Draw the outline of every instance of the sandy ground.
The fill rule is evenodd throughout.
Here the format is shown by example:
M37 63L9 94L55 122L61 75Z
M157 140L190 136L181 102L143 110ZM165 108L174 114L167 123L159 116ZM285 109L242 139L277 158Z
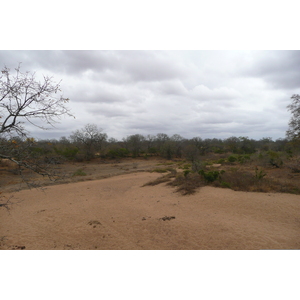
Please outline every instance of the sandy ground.
M12 194L14 204L9 211L0 206L0 249L129 249L147 249L151 250L160 249L176 250L183 249L300 249L300 195L238 192L210 187L201 188L195 195L183 196L175 192L174 188L161 184L157 186L142 186L143 184L160 176L156 173L143 172L123 175L98 180L49 186L43 190L23 190Z

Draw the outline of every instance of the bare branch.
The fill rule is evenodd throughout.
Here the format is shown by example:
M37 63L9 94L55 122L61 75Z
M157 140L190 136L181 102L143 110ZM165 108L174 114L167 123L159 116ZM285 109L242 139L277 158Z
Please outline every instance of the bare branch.
M52 77L44 76L42 81L37 80L34 73L20 71L20 63L13 74L10 69L5 66L0 74L0 159L6 159L16 164L20 171L22 177L22 170L26 169L47 177L52 180L56 180L58 177L56 173L52 171L49 165L34 153L34 141L28 139L28 132L25 128L25 124L29 123L37 127L45 130L57 123L63 115L73 116L72 115L66 105L69 99L60 94L60 83L55 83ZM40 119L44 125L39 124Z

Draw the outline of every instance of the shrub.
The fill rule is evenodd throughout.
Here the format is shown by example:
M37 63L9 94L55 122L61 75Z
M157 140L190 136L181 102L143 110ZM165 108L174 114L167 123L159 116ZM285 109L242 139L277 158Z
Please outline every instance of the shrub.
M74 160L77 162L83 162L85 159L86 158L84 154L83 153L79 153L75 156Z
M112 149L108 151L107 156L110 158L112 158L125 157L129 155L129 151L127 149L123 148L119 148L117 149Z
M58 149L57 147L54 147L54 150L57 154L62 156L68 159L69 160L74 160L76 156L79 151L80 150L76 147L66 147L62 149Z
M185 177L192 171L188 170L184 170L183 174L184 174Z
M148 153L151 154L157 154L157 148L153 147L149 147L151 148L148 148Z
M230 188L234 190L239 190L248 191L252 190L252 188L257 182L257 181L253 175L249 172L244 172L237 170L234 169L232 170L222 174L219 181L215 181L213 184L214 186L221 187Z
M48 149L40 147L31 147L30 151L33 153L40 155L46 155L52 152L50 149Z
M243 164L244 163L248 160L249 162L250 158L250 155L246 155L248 154L244 155L238 155L237 159L239 163Z
M189 164L183 164L185 165L178 167L181 169L187 170L193 165Z
M237 161L237 158L234 156L229 156L227 160L232 163Z
M185 177L182 172L181 174L177 175L175 179L174 180L169 182L168 185L177 187L176 192L179 192L184 195L187 195L195 193L197 188L204 186L205 184L201 176L197 173L188 173Z
M280 168L278 167L282 166L283 162L280 156L281 153L279 152L272 151L268 151L267 154L269 158L269 163L273 166L277 168Z
M192 166L192 170L193 172L197 172L197 173L202 169L205 167L205 163L202 162L198 160L194 161L193 160Z
M79 169L73 173L73 176L86 176L87 174L81 169Z
M220 187L227 188L231 188L231 186L228 182L222 181L221 181L220 185L222 186Z
M199 173L199 174L203 176L204 180L208 183L211 183L220 178L220 175L224 173L226 171L220 170L222 171L209 171L205 172L204 170L200 170Z
M225 159L223 158L220 159L216 161L217 164L221 164L225 163Z
M156 168L152 170L152 172L163 173L165 173L172 170L172 168Z
M258 181L259 180L263 178L268 174L264 173L263 169L259 170L258 169L257 167L255 170L255 177Z
M215 148L214 153L219 154L223 154L225 151L222 149L216 149Z

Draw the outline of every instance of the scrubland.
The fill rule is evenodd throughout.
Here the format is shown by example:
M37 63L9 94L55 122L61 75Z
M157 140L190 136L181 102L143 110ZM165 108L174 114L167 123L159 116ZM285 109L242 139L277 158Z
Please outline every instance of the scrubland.
M228 151L208 151L195 155L187 152L169 157L155 153L133 153L122 150L118 154L109 152L96 154L88 159L76 158L70 159L63 155L52 156L44 154L38 157L46 161L56 177L41 176L30 170L22 170L5 160L0 161L1 206L0 211L0 249L141 249L198 250L207 249L300 249L300 155L296 152L258 149L252 153L236 153Z

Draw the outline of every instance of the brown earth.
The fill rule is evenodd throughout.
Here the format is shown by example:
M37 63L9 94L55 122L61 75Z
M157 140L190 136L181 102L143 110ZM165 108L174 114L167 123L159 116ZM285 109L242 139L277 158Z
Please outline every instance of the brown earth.
M51 166L51 170L60 175L59 181L52 181L47 177L43 177L33 172L24 169L22 176L19 175L18 170L19 169L4 165L0 163L0 184L2 192L14 192L21 189L31 188L32 183L43 186L47 185L51 185L59 183L68 183L73 182L93 180L106 178L122 174L129 174L135 172L139 172L152 170L157 164L164 163L166 160L160 160L156 158L142 159L123 158L122 160L109 160L95 159L91 161L83 162L68 162ZM83 175L76 175L79 170L85 174Z
M269 249L300 249L300 196L291 194L238 192L227 189L208 187L201 188L194 195L184 196L175 192L174 188L162 184L155 186L142 186L147 182L162 175L156 173L144 172L156 166L159 161L149 160L132 161L126 160L121 162L114 162L107 164L94 163L80 164L87 176L75 176L70 179L68 184L48 185L41 189L21 190L17 192L1 194L7 197L12 196L10 210L0 207L0 249L148 249ZM78 165L70 165L68 170L70 174L80 167ZM6 190L11 191L15 186L10 184ZM93 174L92 169L102 170Z

